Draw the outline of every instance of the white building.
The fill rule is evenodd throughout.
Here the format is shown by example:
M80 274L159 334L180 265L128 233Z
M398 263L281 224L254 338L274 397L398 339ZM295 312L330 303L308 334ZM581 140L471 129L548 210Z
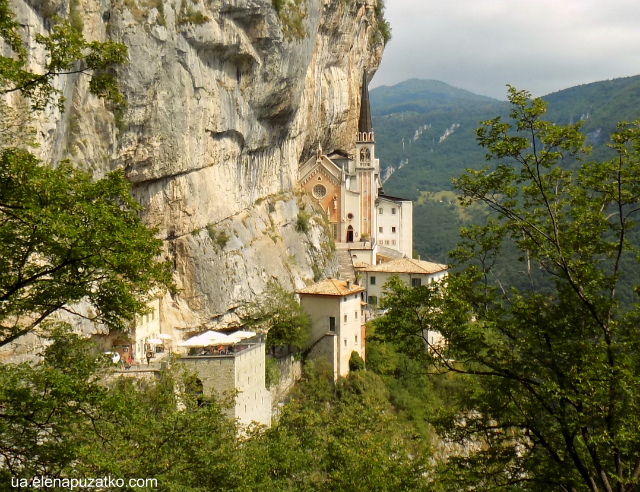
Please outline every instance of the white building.
M413 246L412 223L412 201L406 199L390 196L382 193L378 195L376 214L377 212L377 244L403 253L406 257L411 258Z
M298 291L301 306L311 318L312 330L310 348L310 357L325 357L331 364L334 371L334 380L349 373L349 362L352 352L357 352L364 360L365 356L365 337L364 317L362 306L362 295L365 289L359 285L346 281L334 279L326 279Z
M366 288L367 303L372 309L376 309L384 295L384 285L395 275L408 286L417 287L429 284L433 282L440 282L448 276L447 265L406 258L396 260L376 265L371 265L364 263L358 263L354 266L361 276L361 282ZM424 330L423 335L432 349L445 343L444 339L440 333L432 330Z
M383 296L384 285L392 276L397 276L409 286L416 287L414 286L426 285L432 282L440 281L447 276L447 265L418 260L407 258L403 258L376 265L372 265L364 263L358 263L355 265L356 271L360 272L362 285L366 288L366 301L369 305L377 306L380 300Z
M134 331L134 337L132 351L132 355L135 362L139 364L146 361L145 355L149 351L155 352L158 346L149 344L148 340L158 339L161 333L160 312L160 299L156 298L147 302L147 306L151 311L147 314L136 317L136 323Z

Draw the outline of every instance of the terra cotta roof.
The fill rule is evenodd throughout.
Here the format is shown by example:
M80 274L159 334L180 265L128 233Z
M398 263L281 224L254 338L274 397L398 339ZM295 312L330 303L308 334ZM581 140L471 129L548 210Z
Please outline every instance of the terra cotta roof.
M326 279L297 291L298 294L343 296L364 291L365 288L350 281L347 287L348 282L343 280L333 279Z
M431 274L443 271L448 269L447 265L434 263L415 259L404 258L375 265L357 264L356 269L362 271L370 272L393 273L426 274Z

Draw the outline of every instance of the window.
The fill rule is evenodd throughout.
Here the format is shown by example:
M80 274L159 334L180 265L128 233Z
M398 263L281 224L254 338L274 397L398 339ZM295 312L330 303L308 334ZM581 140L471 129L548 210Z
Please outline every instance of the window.
M379 209L379 215L382 215L383 213L383 209L381 206Z
M392 240L391 243L392 245L396 245L396 240Z
M391 214L394 215L396 215L396 208L392 208L391 210Z
M354 314L355 314L355 319L358 319L358 313L356 310Z
M383 233L383 227L379 227L379 233Z
M337 240L338 238L338 224L332 224L333 232L333 236L334 240Z
M374 276L370 277L369 284L371 285L375 285L376 283L376 278L377 277Z
M325 186L321 184L318 184L313 187L312 192L313 196L318 199L320 199L326 196L327 190Z
M347 314L345 314L344 317L344 323L347 323Z
M346 349L347 345L347 339L344 339L344 346Z
M377 305L377 297L375 296L368 296L368 304L375 306Z
M329 327L330 331L335 332L336 330L336 318L334 317L329 317Z
M392 227L391 229L393 230L390 232L395 233L396 233L396 227Z
M347 216L348 219L351 220L354 218L354 214L352 213L348 213Z
M421 278L413 278L412 280L411 278L411 283L412 287L416 287L421 286Z
M359 336L355 335L355 342L357 345L358 341L358 337Z

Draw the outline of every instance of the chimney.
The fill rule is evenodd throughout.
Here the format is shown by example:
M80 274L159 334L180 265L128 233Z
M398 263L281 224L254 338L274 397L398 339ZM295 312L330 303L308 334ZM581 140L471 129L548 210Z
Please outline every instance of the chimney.
M350 290L351 288L351 281L349 280L348 279L346 283L347 285L347 290Z

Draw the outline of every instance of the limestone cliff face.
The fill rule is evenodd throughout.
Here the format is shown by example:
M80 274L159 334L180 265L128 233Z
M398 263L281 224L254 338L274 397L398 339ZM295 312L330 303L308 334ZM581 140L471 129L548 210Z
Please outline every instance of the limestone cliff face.
M112 39L128 46L130 63L118 69L117 76L128 105L125 114L116 118L102 102L88 94L86 76L68 77L59 82L67 99L67 112L61 115L52 110L39 121L42 157L54 162L67 156L89 168L96 176L121 165L134 185L134 196L145 207L144 220L158 227L166 245L166 256L174 262L177 284L183 289L163 314L179 325L190 325L222 315L260 292L270 277L294 288L312 280L320 271L335 273L336 265L326 254L328 239L319 219L312 221L308 233L297 232L294 226L303 198L277 194L293 190L299 162L314 153L319 144L325 149L353 147L358 115L360 79L365 68L374 73L382 54L382 41L377 41L374 0L306 0L305 37L288 39L270 0L80 0L72 4L51 0L15 0L14 8L31 41L36 32L46 32L51 12L67 15L70 8L78 10L84 22L84 35L89 39ZM230 240L221 248L206 230L225 231ZM41 56L35 43L31 43L34 58ZM279 240L263 239L278 235Z

